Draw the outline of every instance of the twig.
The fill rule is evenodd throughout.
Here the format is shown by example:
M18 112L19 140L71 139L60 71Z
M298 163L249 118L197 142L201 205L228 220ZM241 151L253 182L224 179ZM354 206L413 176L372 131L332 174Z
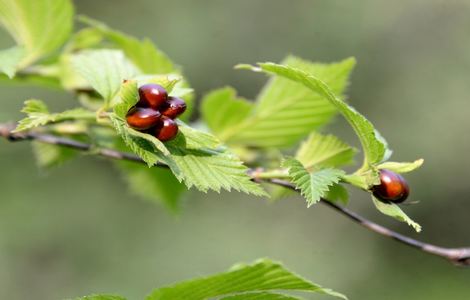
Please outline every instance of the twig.
M464 248L446 248L422 242L396 232L371 221L352 211L326 200L322 199L321 203L333 209L366 228L381 235L388 237L427 253L444 258L456 265L463 266L470 266L470 247ZM145 163L142 159L133 154L117 151L112 149L96 148L92 145L61 137L44 133L31 131L16 133L11 132L15 128L15 124L0 124L0 136L12 141L34 140L45 143L63 146L83 151L93 151L94 154L108 158L131 161L141 163ZM273 178L257 178L257 170L250 170L249 175L256 181L262 181L287 188L292 190L296 190L295 186L289 182L281 179ZM165 164L158 163L157 166L168 168Z

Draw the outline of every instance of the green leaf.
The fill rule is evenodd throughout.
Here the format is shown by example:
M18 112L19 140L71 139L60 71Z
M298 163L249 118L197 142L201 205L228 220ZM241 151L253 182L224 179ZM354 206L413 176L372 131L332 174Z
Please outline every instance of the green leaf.
M131 191L142 198L150 200L150 201L164 204L166 208L174 212L179 211L180 201L186 189L184 185L179 182L171 172L171 170L159 168L147 168L134 162L119 161L117 164L119 168L122 172L122 176L128 184Z
M362 115L335 95L334 91L323 81L313 74L293 67L271 63L258 63L259 67L243 65L239 68L248 68L254 71L260 71L277 75L302 84L310 89L314 92L324 97L340 111L353 128L360 139L364 152L364 159L363 170L367 170L371 166L378 164L383 160L387 151L386 147L382 141L382 138L378 136L375 129L371 123Z
M324 198L332 202L339 202L343 204L343 205L347 205L348 204L349 196L347 189L342 185L338 183L339 184L335 184L330 187L328 192Z
M422 228L419 224L415 222L410 218L401 210L399 206L393 203L388 202L388 203L383 202L372 196L373 201L376 207L380 212L384 214L392 217L402 222L404 222L413 227L416 231L416 232L420 232Z
M76 300L126 300L126 298L120 296L112 295L89 295L91 296L80 297L73 299Z
M50 113L47 107L43 102L39 100L32 99L25 101L25 107L21 110L29 116L19 121L17 127L13 132L17 132L31 129L35 127L42 126L47 124L52 123L70 120L81 119L88 119L93 120L96 118L95 113L89 111L81 108L72 109L59 113Z
M3 50L0 51L0 71L6 74L10 79L13 78L16 72L17 67L22 59L23 59L26 53L24 48L19 46L18 46Z
M236 98L236 91L230 87L226 87L224 88L218 89L211 92L202 99L201 110L202 117L212 132L218 136L224 136L225 132L245 121L252 111L254 105L242 98Z
M33 150L38 166L42 168L50 168L62 165L63 163L72 159L79 155L79 151L66 147L38 142L33 142Z
M210 299L223 296L232 296L249 292L275 291L280 290L311 292L316 292L346 299L344 295L322 287L307 280L302 278L286 269L281 264L266 260L262 260L250 265L245 265L230 271L203 278L178 283L172 286L160 288L153 291L146 299L149 300L173 300L177 299L192 300L199 300ZM237 299L248 299L246 298L234 298ZM269 298L260 298L263 299L271 299Z
M260 292L254 292L252 293L247 293L231 296L221 298L220 300L301 300L301 298L293 297L293 296L276 293Z
M321 198L326 196L330 186L337 184L345 173L344 171L337 169L325 169L313 172L309 172L298 160L291 158L285 160L282 165L286 168L288 168L289 176L291 177L291 181L295 184L296 188L300 190L302 195L306 198L309 207L317 202L321 201Z
M101 50L88 50L72 56L72 64L76 72L82 76L109 104L119 90L123 81L123 80L132 78L138 74L139 72L132 63L128 61L122 52L117 50L99 49Z
M120 48L133 63L143 72L147 74L157 74L180 73L175 67L171 60L148 39L143 39L142 41L118 31L111 29L103 23L81 15L80 20L85 23L99 30L103 36L109 40L114 46Z
M312 133L302 144L297 152L296 157L307 169L314 167L324 168L331 167L336 167L346 165L352 163L356 150L332 135L322 135L318 133Z
M418 168L424 163L424 159L419 159L413 162L386 162L381 164L376 167L379 169L387 169L397 173L404 173L413 171Z
M310 132L329 122L336 112L335 107L326 98L323 94L315 93L297 82L281 77L275 77L270 80L257 99L257 104L248 118L243 122L227 130L218 137L230 144L240 144L263 148L292 146ZM332 64L316 64L294 57L288 57L283 63L294 68L299 68L317 76L332 86L336 94L342 94L346 88L349 75L355 64L355 59L347 59L341 62Z
M21 61L18 65L20 68L25 67L56 50L63 44L70 34L73 24L73 7L71 1L67 0L0 0L0 21L6 29L16 41L18 45L24 47L25 53Z

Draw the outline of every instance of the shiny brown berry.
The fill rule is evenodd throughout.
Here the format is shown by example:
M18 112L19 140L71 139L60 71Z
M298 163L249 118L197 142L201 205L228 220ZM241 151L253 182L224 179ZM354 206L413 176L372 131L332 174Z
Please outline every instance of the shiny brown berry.
M409 194L409 187L405 179L401 175L386 169L382 169L379 174L380 178L380 185L375 185L372 189L374 196L381 200L389 201L396 203L400 203L406 200Z
M163 115L173 119L177 118L180 115L186 110L186 105L185 101L179 98L175 97L169 97L168 99L162 108L161 111Z
M126 119L129 126L137 130L145 130L155 126L160 122L161 113L158 111L151 108L134 107L129 110L126 116Z
M176 137L176 136L178 132L178 126L176 122L168 117L162 116L161 118L161 122L156 128L155 126L154 136L158 139L163 142L171 140Z
M146 107L150 107L154 109L159 110L162 105L167 101L168 97L167 91L161 86L156 84L148 84L141 86L138 90L140 98L139 102L138 102L137 106Z

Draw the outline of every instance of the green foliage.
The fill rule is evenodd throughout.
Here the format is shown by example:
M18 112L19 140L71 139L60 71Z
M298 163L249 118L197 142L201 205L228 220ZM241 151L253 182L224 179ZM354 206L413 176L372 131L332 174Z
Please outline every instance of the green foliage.
M419 159L413 162L386 162L381 164L376 167L379 169L387 169L397 173L405 173L413 171L419 168L424 163L424 159Z
M50 168L62 165L63 163L72 159L76 157L79 153L78 151L73 149L59 146L55 145L38 142L33 142L33 151L35 155L38 166L42 168Z
M6 74L10 79L14 77L18 65L24 57L26 53L24 48L20 46L16 46L11 48L0 51L0 71Z
M21 112L27 113L27 117L18 122L18 125L14 132L17 132L32 129L32 128L45 125L51 123L64 121L68 120L87 119L94 119L95 115L94 113L81 108L72 109L59 113L50 113L47 107L43 102L39 100L32 99L25 101L25 105Z
M354 155L356 154L356 150L332 135L322 135L318 133L312 133L302 144L297 152L296 157L307 169L313 167L319 168L338 167L352 163Z
M212 299L217 297L242 295L251 292L266 292L283 290L288 291L316 292L346 299L345 296L328 289L323 288L318 285L304 279L284 268L281 264L266 260L262 260L250 265L244 265L230 271L199 279L179 283L169 287L158 288L145 299L150 300L171 300L175 299L196 300ZM274 294L272 297L258 298L259 299L283 299ZM258 299L256 298L231 298L234 299Z
M343 204L344 205L348 204L349 196L347 189L342 185L338 183L339 184L333 184L333 185L329 187L329 191L328 192L324 197L326 199L332 202L339 202Z
M363 170L367 170L371 167L379 163L384 159L387 149L381 138L376 133L376 131L372 124L362 115L335 95L334 91L323 81L313 74L304 70L290 66L271 63L260 63L258 67L242 65L238 68L247 68L256 71L261 71L274 74L302 84L325 98L340 111L354 129L360 140L364 151L364 159Z
M345 172L341 170L331 168L313 171L308 170L296 159L291 158L285 160L283 163L283 167L287 168L292 182L295 184L296 188L300 190L302 195L306 198L308 206L310 206L320 201L322 197L325 197L329 190L329 187L338 183Z
M256 103L251 112L244 120L220 133L219 138L227 143L261 148L278 147L288 147L293 145L313 130L327 123L335 113L335 107L321 94L315 93L295 82L281 77L277 77L269 81L258 97ZM288 57L285 61L286 65L304 69L318 76L330 84L338 94L342 94L347 84L349 74L355 64L354 59L349 59L333 64L316 64L294 57ZM238 113L246 114L246 110L239 110Z
M377 209L384 214L392 217L402 222L404 222L413 227L416 231L416 232L420 232L422 228L419 224L415 222L402 211L399 206L393 203L388 202L386 203L377 199L373 196L372 197L373 201Z
M138 74L139 72L132 63L128 61L128 60L121 51L115 50L102 49L98 50L90 50L82 52L73 56L72 61L73 66L78 74L79 73L105 100L109 104L120 88L123 80L132 78Z
M73 24L73 7L71 1L67 0L37 0L33 1L27 0L0 0L0 21L16 41L18 45L24 47L25 53L20 61L16 66L20 68L25 67L56 50L63 44L70 34ZM10 77L13 73L11 68L9 69ZM16 53L17 57L20 55Z
M180 73L175 67L172 61L148 39L144 39L141 41L133 37L112 29L100 22L81 15L80 20L98 30L104 38L108 39L112 44L114 46L122 50L129 59L143 72L147 74L159 74ZM96 35L96 32L90 32L89 35Z

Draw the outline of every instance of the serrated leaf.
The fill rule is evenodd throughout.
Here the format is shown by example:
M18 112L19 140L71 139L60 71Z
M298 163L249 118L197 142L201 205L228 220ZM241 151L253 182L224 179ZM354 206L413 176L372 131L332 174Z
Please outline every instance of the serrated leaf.
M20 62L25 56L26 52L24 48L19 46L18 46L0 51L0 71L6 74L10 79L14 77L18 66Z
M220 138L228 143L266 148L275 147L287 147L293 145L310 132L329 122L336 112L335 107L326 98L323 94L313 92L297 82L279 76L271 79L257 98L257 104L250 116L244 121L221 134ZM339 95L343 93L347 85L349 75L356 62L352 59L347 59L341 62L332 64L317 64L294 57L288 57L283 63L294 68L300 68L323 79L332 86L335 92Z
M282 165L283 167L287 168L292 182L295 184L296 188L300 190L302 195L306 198L308 206L310 206L321 200L321 198L326 196L330 186L337 184L345 173L344 171L337 169L324 169L313 172L309 172L298 160L291 158L285 160Z
M347 205L348 204L349 196L347 189L342 185L338 183L339 184L335 184L330 187L328 192L324 198L332 202L339 202L343 204L343 205Z
M220 300L301 300L301 298L293 297L293 296L276 293L260 292L254 292L252 293L247 293L231 296L220 298Z
M126 300L126 298L120 296L114 295L92 295L88 296L80 297L73 299L76 300Z
M119 168L122 172L122 176L128 184L131 191L135 194L143 198L154 202L161 203L172 212L178 212L180 205L180 201L186 189L184 185L179 182L171 172L171 170L159 168L145 168L144 166L131 162L120 161L117 164Z
M25 101L25 107L21 110L29 116L19 121L17 126L14 132L17 132L31 129L35 127L42 126L47 124L52 123L70 120L81 119L95 119L95 113L89 111L81 108L72 109L59 113L50 113L46 105L42 101L34 99Z
M307 139L302 143L296 154L296 158L308 169L312 167L317 167L322 168L343 166L352 163L356 150L332 135L322 135L318 133L311 133Z
M344 295L338 293L320 286L302 278L286 269L281 264L266 260L262 260L250 265L239 266L237 269L207 277L178 283L172 286L160 288L153 291L146 299L149 300L173 300L177 299L194 300L200 300L216 298L223 296L232 296L239 294L250 292L256 292L284 290L308 292L316 292L346 299Z
M71 59L72 65L76 72L82 76L106 101L109 104L119 90L124 79L130 79L139 74L139 72L133 64L129 62L122 52L118 50L101 49L99 50L89 50L73 55Z
M224 88L218 89L211 92L204 97L201 104L201 113L203 119L212 132L218 136L224 136L225 132L230 129L237 126L249 116L253 109L254 105L242 98L237 98L235 90L229 86Z
M100 22L81 15L80 20L85 23L97 29L115 46L121 49L132 62L143 72L147 74L158 74L179 73L172 62L165 53L160 50L148 39L144 39L141 41L133 37L112 29Z
M7 30L16 41L18 45L24 47L25 53L18 67L24 67L49 54L59 48L68 37L72 29L73 23L73 7L71 1L67 0L0 0L0 21Z
M335 95L332 89L324 82L312 73L306 72L300 69L288 66L271 63L259 63L257 67L242 65L241 68L247 68L256 71L262 71L271 74L275 74L302 84L325 98L338 109L354 129L362 145L364 152L364 161L362 169L367 170L371 165L375 165L381 162L384 158L387 151L386 147L379 136L377 136L376 131L372 124L362 115Z
M393 203L388 202L388 203L383 202L372 196L372 199L376 207L380 212L384 214L392 217L402 222L406 223L415 229L416 232L420 232L422 228L419 224L414 221L403 212L399 206Z
M414 171L414 170L419 168L424 163L424 159L419 159L413 162L386 162L381 164L376 167L379 169L387 169L397 173L404 173Z
M38 166L42 168L50 168L62 165L63 163L72 159L79 155L79 151L66 147L49 144L38 142L32 142L33 150Z

